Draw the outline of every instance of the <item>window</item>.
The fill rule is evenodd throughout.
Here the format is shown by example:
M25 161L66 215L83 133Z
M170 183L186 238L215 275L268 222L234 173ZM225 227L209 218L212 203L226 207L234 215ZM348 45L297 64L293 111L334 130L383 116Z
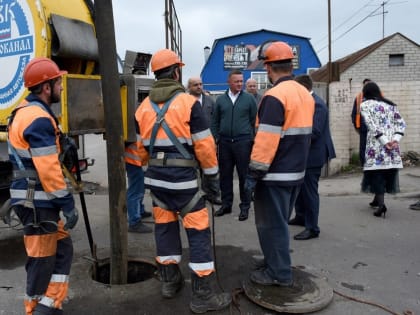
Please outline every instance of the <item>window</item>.
M267 89L270 83L268 80L267 73L265 72L252 72L251 74L251 78L256 80L257 82L257 89L259 90L263 90Z
M389 66L404 66L404 54L390 54L389 57Z

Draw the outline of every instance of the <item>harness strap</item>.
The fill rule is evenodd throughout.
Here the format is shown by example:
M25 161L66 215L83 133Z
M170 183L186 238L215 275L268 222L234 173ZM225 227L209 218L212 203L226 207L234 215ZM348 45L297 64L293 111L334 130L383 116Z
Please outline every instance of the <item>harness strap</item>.
M8 139L7 143L8 143L9 152L13 155L18 166L19 170L13 170L13 179L17 179L26 178L27 182L26 198L15 203L13 206L19 205L33 210L33 223L26 225L28 226L32 226L37 229L40 225L40 223L52 223L56 225L58 224L52 221L47 221L39 222L34 204L35 188L36 184L41 182L35 169L26 169L15 148L13 147ZM46 111L45 106L41 103L36 101L32 101L24 106L16 108L12 113L12 114L9 118L8 124L8 128L13 121L16 114L19 109L24 107L31 106L37 106Z
M200 190L198 190L191 200L187 203L187 205L180 210L180 214L183 219L189 212L190 212L200 199L203 196Z
M36 170L30 170L27 169L23 170L13 170L12 177L15 180L17 180L25 178L33 178L37 180L37 183L40 183Z
M147 162L149 166L168 167L191 167L195 168L199 166L196 160L186 159L151 159Z
M200 199L203 195L199 189L192 198L179 212L181 217L183 218L190 212ZM154 192L150 192L150 195L154 203L158 206L163 209L168 210L169 208L165 203L156 197L153 193Z
M151 101L150 102L157 115L156 121L153 127L150 141L149 150L149 154L151 157L153 153L153 149L159 127L162 127L168 137L185 159L191 159L191 155L180 142L169 127L166 122L164 117L172 101L178 93L165 102L161 110L157 104Z

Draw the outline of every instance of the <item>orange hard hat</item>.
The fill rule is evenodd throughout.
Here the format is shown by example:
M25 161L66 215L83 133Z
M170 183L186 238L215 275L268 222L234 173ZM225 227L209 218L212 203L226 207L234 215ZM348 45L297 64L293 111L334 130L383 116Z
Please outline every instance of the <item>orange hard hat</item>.
M152 56L151 61L151 70L154 72L171 66L176 64L180 66L181 67L185 65L179 58L176 54L176 53L168 49L163 49L158 51Z
M27 88L35 86L43 82L48 81L52 79L57 78L67 73L67 71L60 70L56 63L50 59L45 57L38 57L33 59L29 62L25 68L23 76L24 80L25 87Z
M292 49L289 45L284 42L278 41L274 41L276 42L271 42L267 43L261 47L261 50L259 58L264 60L264 64L272 62L288 60L294 59L294 55Z

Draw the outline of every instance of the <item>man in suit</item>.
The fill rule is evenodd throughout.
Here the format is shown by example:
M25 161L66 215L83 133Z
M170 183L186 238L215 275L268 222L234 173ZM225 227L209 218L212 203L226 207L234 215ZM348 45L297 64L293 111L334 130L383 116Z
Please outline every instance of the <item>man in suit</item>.
M189 94L193 96L199 101L202 106L202 108L206 115L208 124L210 127L211 123L211 119L215 102L211 96L205 94L203 90L203 86L202 81L200 77L191 77L188 81L187 87Z
M289 221L289 225L300 225L305 226L305 230L294 236L294 240L306 240L318 237L320 230L318 225L319 207L319 201L318 184L322 168L325 163L336 156L329 128L329 120L328 109L324 101L312 91L312 81L309 75L298 75L295 80L307 88L312 95L315 101L315 111L313 119L313 124L310 149L306 167L304 180L295 204L295 208L296 216Z
M194 96L201 105L206 117L207 123L210 128L211 123L211 119L215 102L211 96L205 94L203 90L203 86L202 81L200 77L192 77L188 79L187 88L190 95ZM217 196L217 198L213 200L213 204L221 205L222 203L220 196ZM203 192L207 193L206 191Z
M262 95L258 93L258 88L257 90L258 85L256 80L251 78L249 78L246 82L246 91L255 97L255 98L257 105L258 106L262 98Z

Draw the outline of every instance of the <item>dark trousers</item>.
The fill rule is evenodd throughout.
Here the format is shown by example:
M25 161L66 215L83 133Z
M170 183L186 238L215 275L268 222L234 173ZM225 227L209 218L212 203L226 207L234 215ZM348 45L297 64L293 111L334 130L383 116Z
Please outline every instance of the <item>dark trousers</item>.
M273 278L283 282L288 282L292 280L291 259L289 251L289 236L288 221L294 206L297 195L299 190L299 186L280 186L266 185L263 181L259 181L256 186L254 203L255 215L255 221L260 244L267 267L266 272Z
M233 179L234 169L235 165L239 177L240 205L241 210L249 208L251 201L249 195L245 193L244 188L245 179L247 174L253 140L248 140L230 141L221 139L218 148L218 153L220 176L220 182L222 205L226 207L232 207L234 195L233 194Z
M366 140L367 142L367 130L362 130L361 128L359 135L359 158L361 166L363 166L365 162Z
M296 202L295 207L296 216L303 219L305 222L305 228L319 233L320 230L318 225L319 209L319 202L318 184L321 173L321 167L317 168L310 168L306 169L304 181L301 186Z

